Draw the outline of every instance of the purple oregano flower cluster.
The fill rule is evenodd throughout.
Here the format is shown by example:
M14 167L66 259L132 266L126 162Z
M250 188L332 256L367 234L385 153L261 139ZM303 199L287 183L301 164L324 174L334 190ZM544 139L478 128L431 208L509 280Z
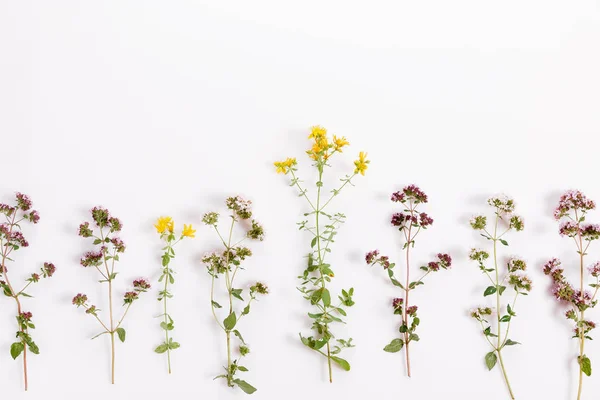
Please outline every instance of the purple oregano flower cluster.
M420 267L423 272L421 278L411 282L410 273L411 250L415 245L415 239L420 232L433 225L433 219L427 214L418 209L420 205L428 202L428 197L421 189L414 185L408 185L401 191L392 194L391 201L397 203L401 203L404 208L402 212L397 212L391 216L391 225L395 227L402 233L403 249L405 253L405 283L401 283L394 275L395 263L391 263L388 256L381 255L377 249L366 254L365 259L366 263L371 266L377 264L383 267L393 285L399 287L403 292L403 297L393 298L392 303L393 313L401 316L401 324L399 330L401 337L393 339L388 345L384 347L384 351L395 353L405 348L407 371L408 376L411 376L409 349L409 344L420 339L416 332L420 319L417 314L418 306L409 303L409 295L412 290L423 284L423 279L432 272L450 268L452 263L451 257L444 253L438 253L435 259Z
M551 259L543 266L543 272L552 279L554 297L570 307L565 314L566 318L574 322L574 337L579 341L579 353L577 358L579 366L578 400L581 398L583 378L583 374L590 376L592 372L591 360L585 353L585 345L586 339L591 340L590 332L596 327L596 323L586 317L588 310L595 307L598 303L597 296L600 286L600 260L593 263L586 271L585 264L588 249L592 242L600 238L600 225L585 223L587 213L596 208L596 203L581 192L571 190L562 195L554 212L554 218L560 222L559 231L561 236L572 239L577 250L578 260L579 279L577 285L572 285L565 276L561 261L555 257ZM591 275L593 283L586 284L587 275ZM591 291L585 287L591 287Z
M98 282L107 284L108 288L109 320L106 324L99 316L100 310L95 305L88 303L88 296L79 292L72 300L73 305L84 308L87 314L92 315L104 330L93 338L109 333L111 340L111 383L115 383L115 333L121 342L125 342L126 332L122 324L132 304L139 298L139 294L147 291L151 287L147 279L137 279L132 282L133 289L125 293L123 297L123 304L125 308L120 319L116 321L113 306L113 283L118 273L115 269L115 263L119 261L120 254L124 253L126 248L125 244L117 235L122 229L123 225L119 219L110 215L107 209L100 207L94 207L91 212L94 227L88 222L83 223L79 226L78 235L84 238L92 238L96 249L85 253L79 263L84 267L92 267L96 269L102 279Z
M15 205L0 204L0 212L6 220L0 224L0 254L1 258L0 273L0 288L6 296L11 298L15 301L17 309L16 317L18 328L16 335L17 340L11 345L10 352L11 356L14 360L22 354L24 379L24 389L28 391L28 375L27 358L28 350L34 354L39 354L39 349L30 334L30 330L36 328L32 320L33 316L31 312L23 310L22 298L31 296L24 291L30 286L38 282L42 279L52 277L56 270L54 264L45 262L38 273L32 273L27 279L23 287L19 291L9 277L7 263L14 260L14 252L22 248L29 247L29 243L22 233L20 222L27 221L37 225L40 219L39 213L32 209L32 201L26 194L16 193Z

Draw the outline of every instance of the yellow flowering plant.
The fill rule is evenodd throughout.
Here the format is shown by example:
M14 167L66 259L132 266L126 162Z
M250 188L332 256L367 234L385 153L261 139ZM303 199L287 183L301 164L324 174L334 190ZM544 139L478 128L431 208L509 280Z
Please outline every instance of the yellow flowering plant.
M159 354L167 354L167 365L169 375L172 371L171 364L171 351L180 347L180 343L174 341L170 334L174 329L174 320L168 312L168 299L172 298L173 296L169 289L169 285L175 284L174 271L170 264L175 255L174 247L185 238L194 238L196 230L190 225L184 224L182 231L180 235L175 235L174 228L174 222L172 218L167 216L159 218L154 226L160 236L161 241L164 243L163 252L161 259L162 272L158 280L163 286L158 294L158 301L162 302L163 312L158 317L163 319L159 326L164 330L165 337L164 342L157 346L154 351Z
M327 361L330 382L332 382L332 362L347 371L351 369L349 362L338 356L344 348L353 347L352 339L337 339L333 342L334 337L329 325L335 322L343 323L342 317L348 315L343 307L350 307L355 304L352 298L355 289L342 290L338 298L340 303L334 304L328 286L334 276L331 264L326 261L326 255L331 251L330 246L333 242L338 228L345 220L346 216L341 213L329 213L325 210L332 200L348 185L353 185L352 180L357 174L364 175L369 163L366 152L360 152L359 157L354 163L354 172L340 179L342 185L332 190L328 198L323 198L323 176L325 167L331 167L330 162L333 155L341 153L349 143L345 137L333 136L330 140L326 129L320 126L313 126L309 138L313 141L311 149L307 153L318 173L316 184L316 198L312 200L308 195L308 191L297 176L296 159L290 158L274 163L277 172L291 176L290 186L298 188L299 196L306 200L311 210L303 215L311 218L298 223L299 229L308 232L311 238L307 266L302 275L298 277L302 282L298 289L316 310L308 315L313 321L312 327L314 334L306 337L300 334L300 339L305 346L325 357Z
M266 285L260 282L253 283L246 291L241 288L236 288L235 279L240 271L244 269L242 265L252 254L250 248L240 245L248 239L264 241L264 228L252 217L251 202L238 196L227 198L226 205L230 212L231 222L227 236L222 234L218 226L219 214L215 212L206 213L203 217L203 222L213 228L223 246L222 250L212 252L205 255L202 259L211 278L211 311L216 322L226 336L227 358L227 364L224 368L226 373L214 377L226 379L228 386L232 388L236 386L249 395L258 390L246 381L236 377L238 372L249 372L248 368L241 364L242 357L248 356L250 350L239 330L240 321L250 313L250 305L257 299L257 295L268 295L268 289ZM221 278L226 290L226 299L227 303L223 306L216 301L216 287L218 278ZM244 237L234 240L234 230L237 223L245 232ZM238 350L239 357L234 359L232 348L233 334L239 343ZM218 315L220 309L225 312L226 317L222 319ZM242 307L234 306L242 302Z

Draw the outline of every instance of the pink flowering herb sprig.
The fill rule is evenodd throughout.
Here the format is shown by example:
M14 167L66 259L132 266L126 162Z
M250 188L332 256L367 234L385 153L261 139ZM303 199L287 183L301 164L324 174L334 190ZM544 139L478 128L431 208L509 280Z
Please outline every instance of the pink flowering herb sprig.
M484 358L487 368L491 371L499 361L500 367L511 399L515 399L502 356L502 352L506 346L513 346L521 343L509 338L511 324L517 315L515 311L516 303L519 296L528 294L532 288L532 281L524 273L528 267L523 259L516 257L509 258L505 266L499 265L499 256L498 243L509 247L509 243L504 238L509 231L522 231L524 227L523 219L519 216L514 214L515 205L514 200L505 196L496 196L488 199L488 204L494 209L493 223L488 231L488 218L484 215L477 215L470 220L470 224L473 229L480 232L481 236L492 242L492 260L489 260L491 254L485 250L473 248L469 254L469 258L477 263L480 271L484 274L491 284L484 290L483 297L495 296L495 309L484 305L471 311L471 315L481 326L482 332L492 349ZM511 301L506 303L506 313L500 312L504 309L501 296L506 293L508 287L512 288L514 295ZM491 261L492 265L487 265Z
M578 400L581 399L583 379L583 374L590 376L592 372L591 359L585 354L585 346L586 340L591 340L590 332L596 327L596 323L589 319L586 315L590 309L594 308L598 302L597 297L600 286L600 261L594 262L586 272L585 265L585 258L592 242L600 238L600 225L586 223L586 217L588 212L596 208L595 202L587 198L581 191L568 191L560 197L559 203L554 212L555 219L560 222L559 232L561 236L568 237L574 241L578 256L578 285L572 285L565 277L561 262L557 257L550 260L543 266L543 272L551 278L553 285L553 292L556 299L570 306L565 316L568 320L572 320L574 324L574 336L579 342L579 353L577 359L579 366ZM589 274L593 283L587 284ZM591 287L592 291L587 290L587 286Z
M268 294L268 288L264 283L258 282L251 285L246 291L242 288L236 286L235 279L241 270L244 270L243 264L252 254L251 249L240 245L247 240L263 241L265 234L264 229L260 223L252 218L251 201L236 196L227 198L225 204L230 213L231 222L228 228L228 233L223 235L219 229L219 214L215 212L206 213L202 219L205 224L213 227L223 246L222 250L217 251L206 254L202 259L211 278L211 306L212 314L217 324L226 335L227 365L223 367L226 373L214 377L226 379L228 386L232 388L236 386L249 395L258 390L246 381L236 377L238 372L249 372L248 368L241 364L241 360L250 353L250 349L239 330L240 321L250 313L251 305L259 296ZM222 278L225 287L227 304L223 306L216 301L216 287L218 278ZM238 351L238 357L234 359L232 347L233 338L232 334L239 340ZM234 232L236 224L244 230L244 234L241 238L235 239ZM224 310L225 318L219 317L220 309ZM242 305L236 308L236 303Z
M175 258L175 246L185 238L195 238L195 231L191 225L184 224L183 228L180 235L175 235L174 228L174 220L169 216L159 218L154 226L164 245L162 249L163 253L161 257L161 274L158 280L164 287L158 292L158 301L162 302L163 313L157 317L162 319L160 326L164 333L164 341L153 350L158 354L167 354L167 367L169 375L172 371L171 364L171 351L180 348L180 343L173 340L171 334L175 327L173 318L168 311L168 300L174 296L168 287L176 282L174 276L175 272L170 262Z
M23 365L24 389L28 391L28 373L27 358L28 350L34 354L39 354L39 348L31 337L30 330L35 328L32 318L32 313L23 309L22 300L31 296L25 292L30 285L38 283L42 279L49 278L54 275L56 268L51 262L45 262L38 273L32 273L27 279L23 287L19 290L15 289L14 282L9 278L7 262L14 261L14 252L29 245L22 232L20 223L27 221L37 225L40 218L38 212L32 209L32 200L26 195L17 192L15 205L0 204L0 214L4 215L5 222L0 223L0 248L2 260L0 271L0 288L6 296L15 300L17 311L16 317L17 323L16 341L10 346L10 355L16 360L22 353Z
M105 334L109 334L111 341L111 383L115 384L115 333L121 342L125 342L126 332L122 325L132 304L139 299L140 294L147 291L151 286L146 279L135 279L132 284L133 288L125 293L123 297L123 311L120 319L115 319L113 291L114 287L114 282L118 274L115 270L115 265L120 259L120 255L125 252L126 247L123 241L117 235L122 229L122 223L118 218L111 216L107 209L100 207L94 207L91 211L93 225L88 222L81 223L78 232L79 236L86 238L92 238L96 250L86 252L79 262L83 267L96 269L101 277L100 284L107 284L109 312L109 319L107 323L103 322L99 314L100 310L94 304L89 302L87 295L80 293L73 298L72 303L77 307L83 307L86 313L94 317L104 330L92 338L93 339Z
M353 186L352 180L358 175L364 176L370 162L365 152L360 152L354 163L354 170L340 179L341 184L336 188L332 189L330 194L325 194L323 179L324 172L330 168L332 159L342 152L349 143L345 137L329 136L327 130L320 126L313 126L308 138L312 140L312 147L306 151L317 173L315 196L311 199L308 190L297 176L297 162L295 157L273 163L277 172L290 176L290 186L296 188L300 196L306 200L310 209L303 217L309 217L298 223L299 229L307 232L310 238L310 249L306 270L298 277L302 282L298 289L315 310L307 315L312 321L313 336L300 336L300 340L309 349L326 358L330 384L332 380L332 362L346 371L350 371L350 363L338 355L346 348L354 347L351 339L336 339L329 325L335 323L344 323L343 319L347 314L345 307L350 307L355 304L353 300L354 289L342 290L338 297L339 303L334 303L335 298L327 287L334 276L331 264L326 261L326 255L332 251L330 247L334 240L339 226L345 222L346 216L341 213L326 212L326 208L341 191L348 186Z
M411 281L411 250L415 245L415 239L420 232L433 225L433 219L424 212L419 211L419 205L429 202L427 195L415 185L408 185L401 191L392 194L391 201L401 203L404 208L403 212L399 212L392 215L391 224L402 233L403 243L403 250L405 254L405 284L401 283L394 275L395 263L391 263L388 256L381 255L377 249L366 254L365 261L369 266L379 265L385 269L392 284L402 290L403 297L394 298L392 302L393 314L401 316L401 323L399 329L400 337L392 340L383 350L391 353L395 353L405 349L407 371L407 375L411 377L411 368L409 352L409 344L421 340L416 332L421 320L417 315L418 307L409 302L409 294L418 287L424 284L423 280L428 274L451 268L452 259L448 254L438 253L435 259L420 267L423 272L419 279Z

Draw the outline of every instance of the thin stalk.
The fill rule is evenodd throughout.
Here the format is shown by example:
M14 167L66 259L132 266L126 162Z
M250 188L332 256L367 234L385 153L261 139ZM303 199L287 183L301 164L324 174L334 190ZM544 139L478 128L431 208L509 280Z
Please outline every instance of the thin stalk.
M233 311L233 305L232 288L233 282L230 278L229 269L230 262L229 257L229 253L231 248L231 244L233 229L235 222L235 217L232 216L232 223L230 227L228 240L226 246L227 253L226 260L226 267L225 271L226 283L228 292L229 308L229 316ZM233 387L232 377L231 372L232 361L231 352L231 343L230 330L226 330L227 358L227 379L229 387Z
M584 357L585 343L584 330L582 325L579 329L579 370L578 391L577 400L581 400L583 381L583 371L581 363ZM580 234L581 230L579 230L578 237L579 243L580 265L580 292L583 296L584 290L584 252L581 233ZM580 316L580 321L584 321L585 310L582 310Z
M315 217L317 245L318 257L319 265L323 264L323 258L321 246L321 241L319 221L319 216L322 209L320 206L321 194L321 186L319 183L317 190L317 196ZM328 370L329 378L329 382L332 383L332 369L331 352L329 338L326 345L327 351ZM326 288L325 279L323 275L322 271L320 271L321 283L321 287L324 291ZM323 173L322 166L319 170L319 178L318 182L321 183ZM325 323L325 333L329 335L328 325L329 324ZM323 308L324 313L328 314L327 307L324 303Z
M7 272L6 264L6 260L11 251L7 246L3 246L2 255L2 274L11 293L11 297L16 301L17 307L17 315L21 315L22 309L21 304L18 297L22 291L18 293L15 292L10 282ZM28 378L27 355L27 345L22 339L22 343L24 347L23 352L23 368L24 386L24 390L27 391L28 389ZM12 234L13 229L15 225L16 209L10 222L10 227L8 237ZM23 329L20 325L19 327L19 331L27 334L27 328Z
M501 369L510 395L511 399L515 399L503 360L501 352L502 346L502 336L500 331L501 327L500 298L499 281L499 271L497 259L497 243L499 239L497 236L498 224L499 220L499 216L497 213L495 221L493 241L494 264L495 272L496 296L496 308L497 320L498 334L496 350L500 364Z
M408 325L408 315L410 284L410 253L411 243L413 239L411 235L412 231L412 218L414 215L414 210L413 205L411 199L410 208L411 220L406 237L406 272L405 295L403 315L403 324ZM404 333L405 354L406 358L407 374L410 379L411 376L410 354L409 351L409 335L408 331Z
M167 275L165 278L163 301L164 311L164 319L165 325L169 323L167 311L167 298L169 278ZM165 335L167 347L168 370L168 372L170 375L172 371L171 366L171 361L169 341L169 331L168 329L164 329L165 331Z
M103 257L108 283L109 309L110 326L111 346L111 383L115 385L115 339L114 335L115 331L114 321L113 304L113 296L112 278L110 270L108 264L106 260L106 256L103 251ZM101 236L101 240L104 240L104 234L101 228L100 232Z

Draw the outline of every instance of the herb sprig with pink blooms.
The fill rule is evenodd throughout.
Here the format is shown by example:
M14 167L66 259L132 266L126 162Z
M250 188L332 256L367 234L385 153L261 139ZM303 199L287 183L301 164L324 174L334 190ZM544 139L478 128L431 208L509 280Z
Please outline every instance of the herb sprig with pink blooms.
M109 312L109 318L107 324L99 316L100 309L88 301L88 296L80 293L73 298L72 302L75 306L84 308L86 313L94 317L104 330L92 338L93 339L108 333L111 341L111 383L115 384L115 334L121 342L125 342L126 336L126 331L123 327L123 322L132 304L138 300L140 294L147 291L151 286L146 279L137 279L132 282L133 289L125 293L123 297L123 305L124 309L119 320L115 318L113 291L114 287L114 282L118 274L115 270L116 262L120 261L120 255L125 252L126 247L123 241L117 235L122 229L122 223L118 218L111 216L107 209L100 207L95 207L90 211L95 228L88 222L82 223L79 227L78 236L92 239L96 250L86 252L79 262L83 267L96 269L100 277L99 283L107 285Z
M577 359L579 366L579 378L577 399L581 400L583 383L583 374L591 377L592 371L591 359L585 354L585 346L586 340L591 340L590 331L596 327L595 322L591 321L586 315L589 309L594 308L598 302L597 297L600 286L600 260L591 265L587 271L592 278L592 283L586 283L588 277L585 268L585 259L588 249L592 242L600 238L600 225L585 223L587 213L596 208L596 203L579 191L568 191L560 197L559 203L554 212L555 219L560 222L559 235L573 239L578 255L578 285L572 285L564 274L561 261L556 258L549 260L543 267L544 273L550 277L554 285L553 292L556 299L570 306L565 315L568 320L572 320L575 326L573 338L577 339L579 343L579 352ZM592 291L587 290L587 286L591 287Z
M44 278L52 277L56 269L52 263L45 262L38 273L32 273L19 291L9 276L7 263L14 260L14 252L29 245L21 230L21 222L26 221L37 224L40 218L38 212L32 209L32 202L27 195L16 193L16 205L0 204L0 214L4 214L5 222L0 223L0 249L2 258L0 272L0 288L6 296L12 298L15 302L17 310L16 318L17 324L16 341L10 346L10 354L13 359L17 359L22 353L23 365L24 389L28 391L28 369L27 360L28 350L34 354L39 354L39 349L31 336L30 330L35 328L32 318L32 313L24 310L22 303L23 298L33 297L24 291Z
M165 337L164 341L153 350L160 355L166 353L168 373L171 374L172 370L171 365L171 351L180 348L180 343L173 340L170 333L175 329L174 321L168 310L168 300L174 296L169 289L169 285L173 285L176 282L174 276L175 272L170 263L175 257L175 247L179 242L185 238L195 238L195 231L191 225L184 224L181 234L177 237L174 232L174 220L170 217L160 217L154 225L159 235L165 246L162 249L161 263L162 269L158 282L162 283L163 287L158 293L158 301L162 302L163 309L163 313L157 317L162 318L160 326L163 329Z
M251 249L240 245L247 239L264 241L264 230L260 223L252 218L251 202L240 197L241 196L226 198L226 205L230 212L231 222L226 235L222 234L218 227L219 214L215 212L209 212L203 216L203 222L207 225L213 227L223 246L223 250L206 254L202 259L211 278L211 308L214 319L226 336L227 364L224 368L225 373L214 378L225 378L229 387L237 386L248 395L254 393L257 389L246 381L236 377L238 372L249 372L248 368L241 364L241 359L249 354L250 349L240 332L238 327L242 319L250 313L252 303L256 300L258 295L268 295L268 289L266 285L260 282L256 282L247 289L247 295L242 288L236 287L235 279L243 268L242 263L253 254ZM218 278L223 278L227 297L227 303L224 307L216 301L216 286ZM238 339L239 343L238 349L239 357L234 359L232 348L233 335ZM244 231L244 236L234 240L234 231L237 223ZM224 309L226 317L223 319L217 315L220 309ZM241 311L235 307L235 302L242 302Z
M327 287L334 275L331 264L326 261L326 256L331 250L330 246L333 242L339 226L345 222L346 216L341 213L325 212L328 205L347 186L352 186L352 179L359 174L364 175L369 163L366 153L360 151L358 159L354 161L354 172L340 179L341 184L331 191L330 195L324 197L323 178L325 170L331 166L330 162L336 153L342 153L344 147L350 144L345 138L333 136L330 140L326 128L314 125L309 136L313 141L311 149L306 151L319 175L315 183L317 196L311 200L303 183L296 175L296 158L289 158L274 163L277 172L291 175L290 185L299 190L299 196L306 200L311 210L303 215L312 219L305 219L298 223L299 229L309 233L311 251L309 252L307 266L302 275L298 277L302 282L298 289L316 310L307 314L312 321L313 335L307 337L300 335L300 339L304 345L327 359L329 381L332 382L332 362L346 371L350 371L350 363L339 356L343 349L353 347L352 339L338 339L332 344L335 337L330 328L331 323L343 323L342 317L347 315L345 308L355 305L353 299L354 289L342 290L337 305L332 302L333 297Z
M371 266L378 264L383 267L393 285L400 288L403 293L403 297L394 298L392 302L393 313L401 316L401 323L399 329L400 337L393 339L383 350L391 353L395 353L405 349L407 371L407 375L411 377L411 368L409 350L410 343L421 340L416 332L421 320L417 315L418 307L409 302L409 295L415 289L424 284L423 280L430 274L451 267L452 259L448 254L438 253L436 259L420 267L422 273L418 280L411 281L411 251L415 246L415 240L418 234L433 224L433 219L418 209L420 205L428 202L428 196L415 185L408 185L401 191L392 194L391 201L401 203L404 207L403 211L393 214L390 223L402 233L403 245L402 249L405 253L405 278L403 284L394 274L395 263L391 263L388 256L381 255L377 249L367 253L365 259L367 264Z
M487 215L477 215L470 220L470 224L473 229L481 232L481 236L492 242L492 260L488 251L474 248L469 252L469 258L477 263L480 271L484 274L491 284L484 290L483 297L494 296L494 308L482 306L471 311L471 317L478 321L482 328L482 332L492 349L484 358L487 368L491 370L499 363L511 399L515 399L502 356L502 352L506 346L521 344L509 337L511 325L516 316L516 304L518 297L526 295L532 290L532 281L523 273L527 268L526 262L522 259L517 257L509 257L504 270L499 263L499 253L498 244L510 246L504 236L511 231L522 231L524 227L523 219L519 216L513 214L515 207L514 200L504 196L498 196L488 199L488 203L494 210L493 222L489 230ZM504 307L501 297L506 293L509 286L514 294Z

